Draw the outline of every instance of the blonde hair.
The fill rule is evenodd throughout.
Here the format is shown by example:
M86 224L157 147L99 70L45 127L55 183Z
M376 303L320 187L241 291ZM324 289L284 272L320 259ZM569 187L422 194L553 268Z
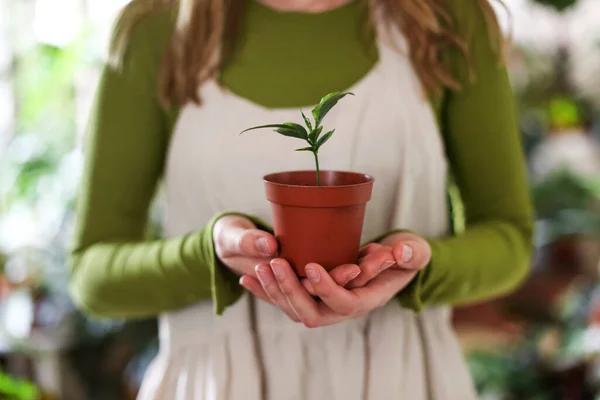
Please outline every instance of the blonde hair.
M159 101L167 108L174 105L182 105L188 102L202 103L197 89L201 84L215 75L231 55L243 21L246 0L133 0L120 15L117 24L123 27L114 39L110 58L117 64L123 56L129 36L135 24L145 16L155 11L172 10L177 12L175 28L165 53L157 87ZM379 5L384 8L385 23L394 25L403 32L409 45L409 57L427 95L439 94L443 88L460 89L462 85L452 72L450 64L443 61L443 54L450 49L458 50L462 55L470 78L475 78L466 38L458 36L453 20L444 3L448 0L368 0L370 13ZM493 47L499 55L499 60L503 60L504 40L494 11L488 0L459 0L478 2L486 21ZM373 32L372 19L369 17L368 31Z

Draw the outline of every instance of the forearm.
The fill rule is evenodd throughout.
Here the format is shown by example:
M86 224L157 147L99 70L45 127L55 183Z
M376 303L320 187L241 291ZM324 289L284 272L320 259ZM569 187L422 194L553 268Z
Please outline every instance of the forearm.
M428 240L432 249L432 257L430 263L400 295L400 299L405 306L418 311L424 307L443 304L459 305L481 301L504 294L512 290L524 279L529 269L532 247L532 237L531 226L528 221L517 222L507 221L488 221L469 228L460 235L445 238Z
M432 257L430 263L401 295L402 303L416 310L428 305L448 304L455 305L485 300L505 293L516 287L528 273L533 247L533 217L525 164L517 121L516 107L507 69L499 63L499 55L494 49L495 35L490 35L489 14L487 18L477 3L452 0L447 3L459 33L469 48L470 58L466 61L458 51L448 53L455 76L463 83L461 90L446 90L442 102L440 122L450 169L457 185L464 210L465 230L458 235L446 238L430 238ZM470 80L467 65L470 60L475 78Z
M212 236L212 229L218 217L215 217L205 228L198 232L179 237L145 242L104 242L91 245L73 252L71 263L72 274L71 281L71 292L76 303L87 312L96 316L112 318L141 318L180 308L201 300L212 299L217 313L222 313L225 308L235 302L243 292L233 273L220 264L214 252Z
M120 318L131 318L155 315L168 310L182 307L189 303L207 298L210 294L210 278L207 267L194 255L198 253L195 247L199 247L199 240L197 234L163 241L132 243L110 243L93 245L73 255L71 287L73 297L79 306L88 313L101 317Z

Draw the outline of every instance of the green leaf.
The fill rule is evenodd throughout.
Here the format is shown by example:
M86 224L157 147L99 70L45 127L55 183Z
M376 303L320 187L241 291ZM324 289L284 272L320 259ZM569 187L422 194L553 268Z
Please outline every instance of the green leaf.
M283 127L284 128L279 128L275 129L276 132L284 136L297 138L305 140L307 139L307 135L305 132L303 133L291 128Z
M306 116L302 110L301 112L302 116L307 127L311 132L312 130L312 125L310 121Z
M302 134L302 138L307 139L308 137L308 133L306 129L301 125L293 122L287 122L283 125L298 132Z
M289 122L282 124L271 124L258 126L249 128L241 132L240 135L248 131L266 128L274 128L275 132L279 133L285 136L298 138L306 140L308 139L308 134L305 128L298 124Z
M244 130L241 133L240 131L240 135L248 131L261 129L266 128L283 128L287 127L286 125L282 124L267 124L269 125L264 125L252 127Z
M323 129L322 125L321 127L320 125L319 127L311 131L308 137L308 139L311 143L315 144L318 139L319 136Z
M313 149L312 147L307 147L303 148L299 148L294 151L311 151L312 153Z
M302 134L294 130L287 128L279 128L274 131L284 136L297 138L300 139L306 139Z
M312 110L312 114L315 120L317 128L327 114L338 102L340 100L347 95L354 95L353 93L347 92L333 92L323 97L318 105Z
M335 130L336 129L332 130L323 135L318 141L316 146L317 150L325 143L328 141L335 131Z

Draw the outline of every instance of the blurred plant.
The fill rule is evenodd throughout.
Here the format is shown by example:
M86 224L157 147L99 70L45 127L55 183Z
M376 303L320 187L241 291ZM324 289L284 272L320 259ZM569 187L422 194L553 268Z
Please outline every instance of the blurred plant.
M77 88L77 76L89 68L94 69L99 60L99 46L93 42L99 35L87 27L70 43L61 47L40 43L24 46L15 55L13 74L17 105L16 128L6 147L0 150L0 247L6 254L6 262L10 263L12 277L18 280L21 275L35 276L34 280L28 279L26 285L35 304L34 326L30 331L63 332L65 326L75 331L73 341L90 343L99 341L119 331L124 325L122 321L105 321L88 318L75 309L69 299L68 285L69 281L68 259L74 216L77 189L83 160L80 150L75 150L77 138L77 118L83 109L79 103ZM149 235L154 238L161 235L161 205L154 202L149 225ZM24 284L11 282L12 286Z
M37 45L26 52L17 56L15 62L15 90L18 102L21 106L17 115L17 132L34 132L47 135L46 140L56 146L69 148L74 135L74 98L73 79L77 70L81 65L81 50L78 42L67 47L61 48L45 45Z
M557 75L555 56L536 47L515 45L511 50L511 80L515 89L520 112L527 111L543 111L549 95L552 91Z
M69 278L68 259L74 216L75 199L82 166L81 152L76 148L78 131L83 126L105 42L98 30L108 28L111 21L95 25L96 15L80 16L87 19L85 25L74 40L62 43L41 40L31 29L30 2L16 2L14 7L22 7L22 12L10 13L14 51L9 78L15 93L15 130L0 146L0 278L0 331L6 344L19 353L27 355L36 354L46 346L67 351L67 357L78 374L89 371L84 378L88 391L85 398L108 399L120 398L117 391L102 395L100 388L121 386L124 373L99 378L98 373L117 358L128 354L115 344L131 324L120 321L101 320L90 318L76 310L70 299L68 289ZM0 399L37 400L38 396L24 397L28 393L15 391L20 387L0 373ZM161 236L161 214L159 205L154 204L149 227L151 237ZM80 10L92 14L99 10L118 6L109 2L93 2L94 11ZM153 329L144 326L142 330L152 337L156 336L154 320L149 322ZM138 346L145 337L136 333L131 342Z
M545 400L552 399L551 390L546 386L540 373L536 366L537 358L529 345L514 349L503 349L508 351L487 352L479 351L468 354L467 361L478 392L483 397L488 397L500 400L524 399L533 400Z
M561 170L552 174L532 187L532 195L537 219L542 221L540 226L544 229L544 243L550 243L561 237L575 234L592 236L600 238L600 180L591 180L576 175L566 170Z
M548 108L549 118L550 123L553 129L559 129L557 130L577 128L581 127L583 122L580 109L577 103L572 98L565 96L556 96L550 100Z
M18 400L40 400L41 394L34 384L29 382L15 379L0 371L0 393L3 399Z
M499 400L540 399L538 400L591 399L590 395L596 390L588 380L586 371L590 368L590 356L585 344L586 327L580 320L569 315L554 315L550 323L547 318L543 318L544 322L536 322L536 316L529 320L529 326L520 343L514 347L485 351L481 350L467 354L467 361L478 392L483 399L489 397ZM574 392L579 394L571 396L565 394Z
M545 179L538 184L534 185L532 189L533 199L538 218L553 218L562 211L567 210L589 210L593 203L597 198L594 190L592 184L585 181L566 170L560 170Z
M0 193L4 200L2 206L7 209L16 202L26 201L30 203L35 202L41 195L39 186L44 180L57 172L62 158L73 148L76 136L75 127L75 101L73 83L73 78L80 61L80 47L75 44L66 48L58 48L46 45L37 45L22 54L18 54L15 59L15 72L14 76L16 101L19 106L16 123L16 130L1 158L0 166L7 172L3 179Z

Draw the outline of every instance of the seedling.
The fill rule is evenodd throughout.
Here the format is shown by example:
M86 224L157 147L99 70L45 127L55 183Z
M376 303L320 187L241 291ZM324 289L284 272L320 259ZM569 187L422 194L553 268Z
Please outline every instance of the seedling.
M274 128L274 131L284 136L292 137L301 139L307 142L309 146L296 149L296 151L307 151L313 153L315 161L317 182L317 186L321 186L319 161L318 154L319 150L331 137L335 131L335 129L329 131L322 135L323 127L321 124L324 118L327 114L341 99L347 95L353 95L353 93L347 92L333 92L323 97L318 105L312 111L312 115L314 119L314 125L302 110L301 112L306 128L299 124L291 122L287 122L282 124L271 124L258 126L249 128L239 134L252 130L267 128Z

